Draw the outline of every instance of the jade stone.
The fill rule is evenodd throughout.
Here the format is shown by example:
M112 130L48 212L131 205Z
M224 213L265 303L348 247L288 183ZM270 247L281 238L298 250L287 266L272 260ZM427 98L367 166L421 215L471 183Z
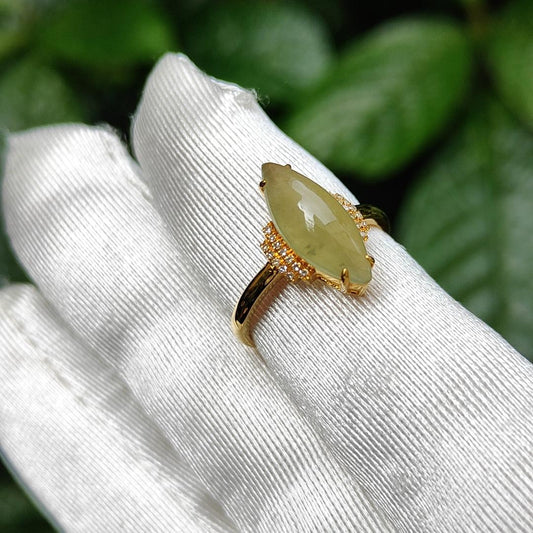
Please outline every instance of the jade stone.
M314 267L318 272L339 280L344 267L348 269L351 284L365 285L372 279L371 266L366 257L367 252L358 227L349 214L343 207L330 193L308 178L296 172L289 167L266 162L262 167L262 175L264 184L263 191L272 220L278 231L295 253Z

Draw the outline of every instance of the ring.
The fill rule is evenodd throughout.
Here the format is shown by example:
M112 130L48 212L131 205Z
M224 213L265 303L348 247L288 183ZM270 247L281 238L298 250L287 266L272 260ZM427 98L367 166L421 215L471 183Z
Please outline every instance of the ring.
M370 227L377 227L389 233L390 228L388 218L384 212L371 205L354 205L339 194L332 194L305 176L293 170L290 165L281 165L274 163L264 163L262 167L262 179L259 185L272 219L263 229L264 238L261 247L267 259L267 263L245 289L235 308L232 319L233 330L240 341L250 346L255 346L251 333L254 319L254 311L262 300L282 278L290 282L308 282L321 281L344 293L362 295L371 279L375 259L367 254L365 245Z

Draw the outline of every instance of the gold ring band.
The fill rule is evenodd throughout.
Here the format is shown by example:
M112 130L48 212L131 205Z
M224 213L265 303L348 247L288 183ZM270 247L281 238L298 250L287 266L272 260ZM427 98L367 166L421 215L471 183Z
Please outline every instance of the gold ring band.
M370 227L377 227L389 233L389 221L384 212L370 204L354 205L340 195L330 193L308 178L296 172L288 165L283 166L273 163L262 164L263 178L259 185L267 203L272 219L263 229L264 239L261 247L267 258L267 263L245 289L235 308L232 319L233 330L238 338L247 345L254 346L252 332L256 309L268 293L283 279L292 282L302 281L307 282L321 281L343 292L359 295L363 294L370 279L375 260L366 253L365 243Z

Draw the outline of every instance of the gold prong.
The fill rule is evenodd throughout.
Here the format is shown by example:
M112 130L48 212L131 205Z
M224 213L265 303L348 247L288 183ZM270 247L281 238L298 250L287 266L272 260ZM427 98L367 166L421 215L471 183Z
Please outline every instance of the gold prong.
M375 264L375 259L371 256L367 254L366 253L366 258L369 262L372 268Z
M349 271L346 267L342 269L341 276L341 292L346 293L348 292L348 290L350 283L350 278Z
M261 193L264 194L264 189L266 185L266 181L264 179L262 180L261 180L259 184L259 188Z
M286 164L285 167L291 169L292 168L290 164Z

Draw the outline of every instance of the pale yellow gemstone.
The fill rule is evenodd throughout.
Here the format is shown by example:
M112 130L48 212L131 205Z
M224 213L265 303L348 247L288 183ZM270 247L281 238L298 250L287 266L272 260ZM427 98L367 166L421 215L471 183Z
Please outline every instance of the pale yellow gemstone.
M319 272L339 280L344 267L348 269L351 283L363 285L369 282L372 276L370 263L366 258L366 249L359 230L349 214L330 193L308 178L296 172L289 167L267 162L262 167L265 197L274 225L294 252L310 264Z

